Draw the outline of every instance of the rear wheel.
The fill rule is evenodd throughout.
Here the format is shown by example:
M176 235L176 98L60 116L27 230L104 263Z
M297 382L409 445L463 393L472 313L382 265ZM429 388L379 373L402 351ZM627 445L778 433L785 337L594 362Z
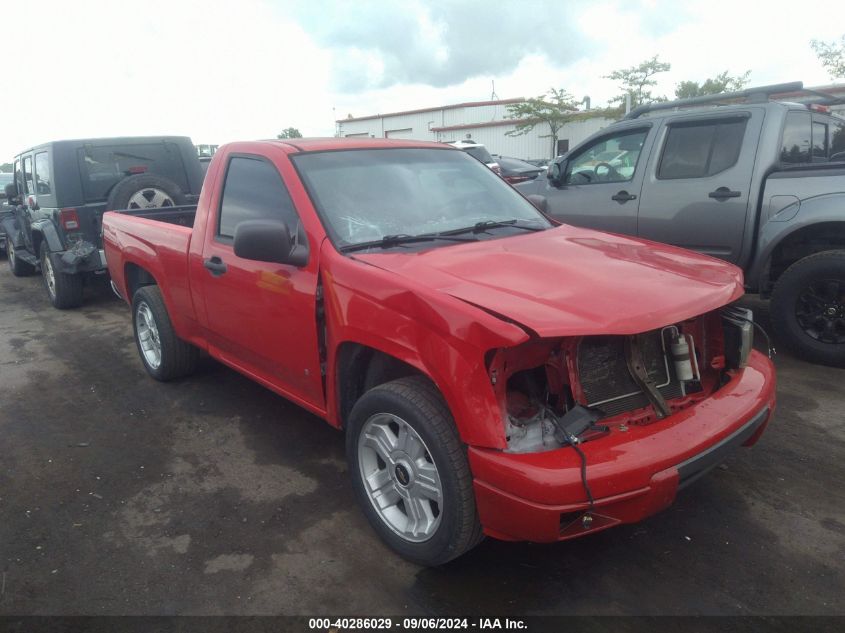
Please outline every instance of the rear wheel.
M7 261L10 269L13 275L19 277L27 276L33 274L35 270L33 266L17 257L14 246L11 241L7 239L6 245L7 257Z
M161 381L168 381L191 374L195 370L198 358L198 349L179 338L173 327L158 286L151 285L140 288L133 297L133 325L135 338L141 359L147 372L154 378Z
M778 280L772 294L771 303L772 321L779 338L796 354L809 361L829 365L845 367L845 251L827 251L808 256L789 267Z
M425 378L415 376L400 379L375 387L362 396L351 411L347 431L347 457L358 501L371 524L383 540L403 557L422 565L440 565L461 555L481 541L481 528L477 513L465 445L460 440L449 410L436 388Z
M83 303L83 283L82 276L78 274L67 274L55 271L49 253L46 243L42 242L40 250L41 273L48 296L53 306L58 309L76 308Z

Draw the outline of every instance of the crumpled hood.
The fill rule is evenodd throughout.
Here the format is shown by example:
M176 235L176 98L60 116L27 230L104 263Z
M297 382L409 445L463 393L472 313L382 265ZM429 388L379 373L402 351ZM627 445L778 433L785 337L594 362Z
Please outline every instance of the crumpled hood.
M355 258L452 296L508 320L512 320L543 337L598 334L632 334L647 331L702 314L727 304L744 293L742 273L737 267L719 260L677 248L633 238L563 225L546 231L464 244L451 245L415 253L396 252L356 254Z

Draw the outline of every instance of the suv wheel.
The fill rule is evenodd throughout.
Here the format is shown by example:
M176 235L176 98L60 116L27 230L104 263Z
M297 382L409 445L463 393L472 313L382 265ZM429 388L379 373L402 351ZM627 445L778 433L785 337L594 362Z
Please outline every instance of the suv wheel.
M360 398L350 413L346 441L347 458L357 498L368 520L382 539L403 557L422 565L439 565L461 555L476 545L482 538L465 446L460 441L451 414L437 389L426 378L416 376L399 379L373 388Z
M107 199L106 206L107 210L122 209L131 209L140 210L151 208L166 207L186 204L187 200L180 187L170 179L154 174L139 174L123 179L114 186Z
M83 281L81 275L56 272L51 261L46 243L42 242L40 248L41 273L48 296L53 306L58 309L63 309L79 307L83 301Z
M17 257L13 243L7 239L6 247L8 264L11 271L14 276L21 277L30 275L34 273L34 267L28 263L22 260Z
M845 251L827 251L808 256L791 265L777 281L771 300L771 310L773 325L780 338L793 352L809 361L829 365L845 367Z
M198 358L198 349L178 337L167 312L159 287L152 285L140 288L134 295L132 305L134 335L141 359L147 372L157 380L165 382L191 374L195 369Z

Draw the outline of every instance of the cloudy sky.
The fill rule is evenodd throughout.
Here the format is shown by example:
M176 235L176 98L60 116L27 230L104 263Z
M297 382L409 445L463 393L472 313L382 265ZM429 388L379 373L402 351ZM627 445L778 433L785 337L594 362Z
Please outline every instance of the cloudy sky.
M405 0L401 1L279 0L143 0L136 2L85 0L36 0L4 3L3 16L7 82L0 112L0 163L26 147L51 139L111 135L188 134L198 143L220 143L238 139L267 138L292 125L307 135L333 135L334 119L490 98L492 80L499 98L539 95L554 85L580 97L589 95L596 106L618 93L613 83L601 76L656 55L673 66L661 79L658 93L671 94L679 80L703 80L726 69L735 75L750 69L753 85L803 79L806 86L831 83L809 47L810 39L833 40L845 31L845 3L805 2L798 16L795 2L726 0Z

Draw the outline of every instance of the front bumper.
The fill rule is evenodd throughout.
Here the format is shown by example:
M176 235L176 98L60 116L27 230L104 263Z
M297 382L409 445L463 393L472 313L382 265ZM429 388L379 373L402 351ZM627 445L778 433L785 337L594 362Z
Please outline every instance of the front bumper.
M587 480L594 498L594 507L590 509L581 479L579 456L570 446L542 453L516 454L470 446L469 455L479 515L486 534L500 539L549 542L577 537L619 524L636 522L671 505L678 490L704 474L719 463L738 445L753 445L765 429L775 407L775 373L771 361L755 350L746 369L735 373L732 380L709 398L657 422L644 426L631 426L625 432L614 427L608 436L580 445L587 458Z

